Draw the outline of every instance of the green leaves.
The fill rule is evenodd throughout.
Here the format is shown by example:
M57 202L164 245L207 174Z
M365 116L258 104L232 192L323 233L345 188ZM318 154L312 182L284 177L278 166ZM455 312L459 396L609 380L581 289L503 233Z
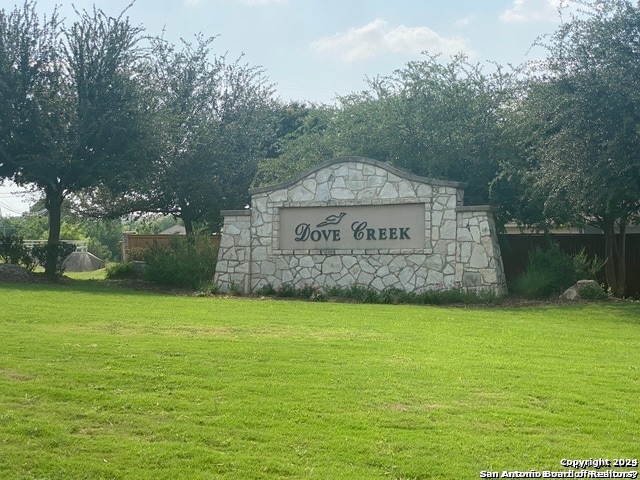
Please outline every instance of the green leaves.
M615 241L616 231L624 235L626 225L640 213L640 131L640 10L625 0L579 2L585 9L560 27L556 33L548 38L549 55L530 75L523 100L519 105L520 133L528 146L526 159L511 165L528 189L528 202L535 198L542 200L541 209L546 219L559 223L592 224L604 230L607 255L607 280L615 292L624 292L624 240ZM530 218L520 218L525 223L532 223Z
M49 250L55 249L60 237L60 208L63 201L70 194L105 185L121 185L128 172L136 172L146 158L143 153L152 149L141 147L149 138L148 123L139 84L135 80L141 54L136 45L142 32L141 28L132 26L122 15L116 18L109 17L99 10L77 12L77 18L68 26L59 21L55 10L51 17L39 19L33 2L27 1L21 9L17 8L12 12L0 11L0 107L3 113L0 123L0 176L11 178L19 184L33 183L46 194L45 206L49 212ZM51 253L46 272L54 277L54 262Z
M257 184L262 185L284 180L318 162L341 156L362 156L388 162L418 175L468 182L467 196L470 203L489 203L489 185L496 173L499 163L511 154L509 137L505 135L504 111L513 94L513 77L499 68L491 73L485 73L481 66L469 63L464 57L456 57L445 63L436 57L427 56L424 60L412 62L389 76L375 78L369 81L369 90L340 98L340 107L312 107L300 113L301 124L296 132L281 140L280 157L274 161L264 162L260 170Z
M127 195L119 199L115 210L103 202L102 210L115 215L136 211L158 212L182 218L188 233L193 231L195 223L207 223L213 231L220 225L220 209L242 207L248 200L248 189L255 173L257 162L273 141L275 131L271 107L271 90L261 69L214 55L210 48L215 39L197 35L194 43L184 42L180 49L161 38L151 39L151 47L141 79L152 102L155 157L149 167L137 178L130 182Z

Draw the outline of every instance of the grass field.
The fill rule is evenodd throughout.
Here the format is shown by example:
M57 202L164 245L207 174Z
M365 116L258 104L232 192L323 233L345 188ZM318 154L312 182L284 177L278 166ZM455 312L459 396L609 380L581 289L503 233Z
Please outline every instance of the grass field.
M8 479L456 479L480 478L480 471L562 470L560 459L638 458L640 451L640 304L600 304L552 307L473 309L321 303L246 299L178 297L117 289L98 281L78 280L62 285L0 285L0 479Z

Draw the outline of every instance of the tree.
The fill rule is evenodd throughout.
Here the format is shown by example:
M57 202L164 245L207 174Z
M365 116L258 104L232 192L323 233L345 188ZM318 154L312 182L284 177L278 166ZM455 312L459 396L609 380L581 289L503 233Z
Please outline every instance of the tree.
M253 180L253 186L258 187L270 185L284 181L301 172L325 160L340 156L340 146L333 136L334 129L332 124L340 113L333 107L329 106L307 105L293 104L279 104L274 107L277 129L276 135L277 139L267 158L261 160Z
M497 172L499 163L510 154L510 145L503 133L505 106L509 104L512 92L512 76L498 68L487 75L479 65L471 64L461 55L444 64L436 57L427 55L424 60L414 62L388 76L369 80L369 90L340 98L340 106L335 109L319 109L307 117L302 134L292 136L284 145L279 159L264 166L273 171L289 175L331 156L364 156L387 162L416 174L468 183L467 198L471 203L489 203L489 185Z
M116 18L109 17L99 10L76 12L79 18L67 28L59 19L56 12L40 21L36 12L35 2L27 0L22 8L15 8L12 12L0 11L0 107L3 113L0 122L0 177L10 178L18 184L33 184L44 192L49 219L47 275L54 276L60 236L62 202L71 194L103 185L124 185L134 167L140 165L143 154L147 122L143 116L146 111L136 80L136 71L140 58L137 43L142 32L140 28L131 26L123 14Z
M606 258L606 276L609 287L618 294L624 293L626 284L625 257L625 235L627 226L640 214L640 88L640 10L627 0L579 1L583 8L550 37L548 57L532 71L521 108L521 120L528 135L529 155L520 166L523 181L530 185L531 194L542 200L545 217L557 223L590 224L604 231Z
M379 127L371 134L383 139L386 145L377 147L395 165L420 175L468 183L465 192L466 201L472 204L486 204L490 202L489 186L495 175L500 162L511 153L511 146L504 134L505 111L511 100L513 92L513 76L497 66L488 74L481 65L471 63L463 56L455 56L444 64L438 57L427 55L424 60L411 62L390 76L376 79L372 84L377 97L382 100L384 107L377 116Z
M230 62L223 56L214 56L211 51L213 39L198 35L194 44L184 42L180 50L162 38L152 39L151 60L145 72L145 79L155 104L155 132L161 146L149 170L134 185L133 191L115 201L93 200L94 213L111 216L134 212L160 213L182 219L188 236L193 233L196 223L207 224L211 230L218 230L221 223L220 210L243 207L248 201L248 191L260 158L265 156L275 137L275 126L273 121L272 92L261 69L243 64L238 60Z

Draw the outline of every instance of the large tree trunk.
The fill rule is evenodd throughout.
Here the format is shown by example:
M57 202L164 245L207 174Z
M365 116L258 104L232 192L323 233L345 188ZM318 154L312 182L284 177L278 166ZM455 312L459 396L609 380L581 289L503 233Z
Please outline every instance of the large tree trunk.
M194 213L193 208L184 200L179 203L180 207L180 214L179 216L182 220L184 224L186 234L188 238L192 238L193 234L194 224L193 226L194 218Z
M616 234L615 227L615 221L607 219L603 224L606 262L605 269L607 283L609 287L615 295L623 295L625 291L626 287L626 224L621 222L618 235Z
M64 198L62 189L58 186L45 189L45 206L49 215L49 231L47 245L47 255L45 267L45 275L50 278L55 278L57 265L60 240L61 226L61 209Z
M185 228L185 232L187 236L192 236L193 234L193 223L191 217L188 215L183 214L181 218L182 218Z

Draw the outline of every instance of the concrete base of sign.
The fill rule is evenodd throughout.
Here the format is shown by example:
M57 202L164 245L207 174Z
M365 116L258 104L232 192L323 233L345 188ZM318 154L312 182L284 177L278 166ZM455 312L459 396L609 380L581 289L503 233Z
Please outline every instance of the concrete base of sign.
M237 290L250 293L268 285L292 284L297 287L312 285L324 288L335 286L347 287L356 284L378 290L397 288L413 292L459 288L465 291L490 291L497 294L506 294L506 282L491 208L487 206L462 206L464 184L420 177L400 171L381 162L360 157L348 157L328 161L284 183L252 191L251 209L224 212L224 223L216 272L216 281L222 291Z

